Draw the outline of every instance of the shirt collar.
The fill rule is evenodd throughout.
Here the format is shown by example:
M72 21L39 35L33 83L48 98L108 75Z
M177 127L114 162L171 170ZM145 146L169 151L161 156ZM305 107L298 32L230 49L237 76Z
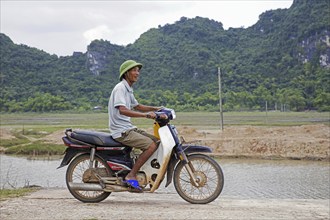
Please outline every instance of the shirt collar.
M129 92L133 92L133 89L124 78L122 81L126 88Z

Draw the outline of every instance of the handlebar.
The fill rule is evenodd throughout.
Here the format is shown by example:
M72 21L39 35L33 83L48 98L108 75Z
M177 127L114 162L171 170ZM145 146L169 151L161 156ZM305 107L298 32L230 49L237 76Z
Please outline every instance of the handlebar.
M163 108L161 109L156 112L155 111L156 117L155 121L162 124L167 123L171 120L174 120L176 117L175 111L173 109Z
M155 120L157 120L164 119L164 120L168 119L168 115L160 112L155 112L156 116Z

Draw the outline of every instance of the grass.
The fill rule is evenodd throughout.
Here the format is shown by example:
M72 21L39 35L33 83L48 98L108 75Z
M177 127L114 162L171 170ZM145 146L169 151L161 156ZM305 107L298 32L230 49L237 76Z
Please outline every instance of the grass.
M321 123L329 125L330 121L330 112L267 112L224 112L223 115L224 126L246 125L265 126L294 126L310 124L319 124ZM219 129L220 125L220 112L178 112L177 115L177 119L173 121L173 124L183 126L189 126L197 128L210 129ZM140 119L133 119L133 122L138 126L145 128L150 127L152 123L147 120L138 118Z
M47 156L63 154L63 151L64 153L66 147L63 145L54 144L46 143L42 141L36 141L30 143L26 145L11 146L6 150L6 154L19 154L35 156L42 155L47 155Z
M92 112L90 113L79 113L75 114L69 113L41 113L1 114L0 126L11 131L15 138L11 139L1 139L0 147L6 147L6 153L21 154L33 154L38 155L45 154L47 155L62 154L65 148L64 145L51 144L38 140L43 137L56 131L63 131L67 128L80 129L92 129L104 131L108 131L108 113ZM248 125L265 126L295 126L309 124L324 124L329 125L330 121L330 112L237 112L223 112L224 126ZM220 125L220 114L217 112L178 112L176 120L173 121L173 124L179 126L188 126L200 129L219 129ZM154 121L141 118L132 118L133 123L139 127L144 129L152 127Z
M102 129L108 129L108 113L83 113L79 114L61 113L22 113L20 114L2 114L1 117L0 125L6 127L17 128L21 130L27 131L32 128L37 132L41 130L45 132L52 132L56 130L72 127ZM297 125L319 123L324 123L329 124L330 114L329 112L250 112L224 112L223 115L225 125L267 125L276 126ZM179 112L177 115L177 119L173 121L173 124L192 126L208 126L210 127L219 125L220 115L218 112ZM133 119L133 122L139 126L151 126L153 121L142 118Z
M67 113L24 113L6 114L6 113L1 115L1 120L0 125L5 126L9 125L14 128L18 128L24 130L31 128L37 129L42 127L44 131L49 132L69 127L89 127L90 124L97 128L107 126L108 122L108 117L107 113L79 113L75 114Z
M20 188L16 189L0 189L0 201L2 201L9 198L20 197L32 192L36 191L36 189L34 188Z
M7 148L13 146L28 144L30 142L27 138L23 137L18 137L14 135L16 137L12 139L1 139L0 147L1 146L5 148Z
M320 113L318 112L267 112L225 112L223 114L224 126L233 125L247 125L270 126L288 126L308 124L319 123L324 123L329 124L329 119L330 117L329 112ZM178 113L178 122L181 124L190 126L213 127L218 127L220 123L220 113L215 112L206 114L202 112L189 113L191 114L183 113Z

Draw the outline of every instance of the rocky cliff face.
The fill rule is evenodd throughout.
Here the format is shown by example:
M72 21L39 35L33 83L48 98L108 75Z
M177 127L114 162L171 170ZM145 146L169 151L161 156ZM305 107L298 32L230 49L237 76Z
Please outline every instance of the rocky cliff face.
M97 76L100 75L100 72L105 69L106 59L106 55L103 54L103 53L95 51L87 51L86 55L87 57L87 67L92 74Z
M312 61L315 59L319 62L322 67L330 68L330 31L326 30L320 34L316 34L309 37L303 40L299 45L301 49L298 55L299 59L304 63Z
M118 67L117 61L121 62L123 60L122 55L122 54L125 49L125 47L112 44L109 41L105 40L95 40L88 46L86 56L87 62L87 67L92 74L97 76L101 74L105 71L111 71L113 66Z

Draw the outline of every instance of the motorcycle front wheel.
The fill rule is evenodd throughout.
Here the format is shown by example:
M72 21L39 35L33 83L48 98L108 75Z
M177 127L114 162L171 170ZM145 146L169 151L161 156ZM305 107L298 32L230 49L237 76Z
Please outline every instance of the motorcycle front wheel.
M176 190L181 197L185 200L191 203L196 204L206 204L216 199L220 194L223 188L224 183L224 179L222 170L218 163L213 159L207 155L199 154L188 155L189 164L198 183L198 187L193 184L189 174L183 162L180 162L176 167L174 173L174 185Z
M83 183L88 184L88 180L92 179L90 182L95 184L97 180L94 174L93 178L92 178L90 173L87 171L90 170L90 155L86 154L78 156L69 164L66 174L66 183L69 190L72 195L77 199L83 202L90 203L97 203L102 201L108 197L112 193L101 191L88 191L71 189L69 183ZM111 176L112 173L108 165L99 157L95 156L95 158L92 164L92 170L98 170L102 171L101 177L102 176Z

